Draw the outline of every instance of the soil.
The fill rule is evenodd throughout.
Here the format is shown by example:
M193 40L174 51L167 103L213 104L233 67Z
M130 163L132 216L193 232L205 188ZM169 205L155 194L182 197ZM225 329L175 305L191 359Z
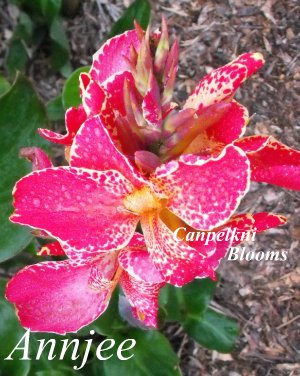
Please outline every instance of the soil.
M180 358L184 376L269 376L300 375L300 275L299 254L300 232L300 193L264 184L253 183L249 192L239 208L240 212L253 212L268 211L288 216L288 225L258 235L253 246L256 250L288 250L287 262L275 261L224 261L219 270L221 281L211 306L238 319L241 329L240 338L233 354L222 354L204 349L186 336L180 326L170 325L164 329ZM159 27L161 12L167 16L172 37L180 38L181 55L176 94L177 101L182 102L203 75L235 58L238 54L249 51L261 51L266 59L265 67L249 79L236 94L236 99L247 107L253 116L247 130L247 134L269 133L290 146L300 149L299 96L296 91L297 81L300 77L299 58L299 26L300 6L296 0L228 0L224 1L174 0L152 1L153 16L152 27ZM71 47L71 60L74 69L80 66L90 64L92 55L104 41L113 23L129 4L128 0L120 1L95 0L81 2L75 16L63 19ZM45 45L34 54L27 73L35 83L41 97L45 100L53 99L60 92L65 79L52 71L49 56L49 46ZM18 9L4 0L0 0L0 73L4 72L4 58L12 31L17 22Z

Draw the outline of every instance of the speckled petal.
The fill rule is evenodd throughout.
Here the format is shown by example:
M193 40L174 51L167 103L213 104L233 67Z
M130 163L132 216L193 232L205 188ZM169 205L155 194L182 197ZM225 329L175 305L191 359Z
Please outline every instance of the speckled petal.
M147 251L143 235L136 233L130 242L128 246L121 251L118 259L120 264L125 271L122 275L120 281L121 286L129 301L132 307L134 317L140 320L146 325L152 327L157 327L158 295L160 289L165 283L161 275L154 265Z
M131 240L127 247L124 248L120 253L118 258L119 262L122 267L130 276L134 278L138 281L150 283L160 283L165 282L158 270L154 266L147 250L146 245L144 238L141 234L136 233Z
M133 45L135 49L139 49L140 43L136 30L131 30L117 36L110 39L94 54L92 66L90 72L89 72L93 80L100 83L104 81L114 74L122 72L126 70L129 71L130 69L127 61L125 57L130 57L130 49Z
M287 220L284 216L276 214L264 212L254 214L248 213L239 214L232 216L228 222L224 226L219 228L218 231L220 232L224 229L230 228L231 230L236 229L237 233L241 233L242 232L250 234L254 232L259 233L278 226L285 224ZM232 245L234 246L241 243L241 237L239 240L233 239Z
M134 317L140 320L147 326L157 328L158 301L158 297L160 288L163 287L164 283L157 284L153 284L148 282L137 280L126 273L122 273L120 280L120 284L131 306Z
M184 155L180 157L179 161L172 161L157 168L153 180L154 184L164 190L169 198L167 205L168 209L170 210L192 227L197 229L210 230L225 223L235 211L241 200L247 191L249 186L249 176L250 170L248 160L246 156L239 148L229 145L222 152L218 157L202 157L195 155Z
M91 80L88 85L82 96L82 101L84 109L88 117L94 116L99 114L103 112L103 110L107 108L106 98L106 94L102 87L96 82Z
M230 143L238 139L242 136L249 121L249 116L247 108L246 108L234 100L230 104L229 109L225 113L220 120L207 129L207 134L209 138L225 144L225 145Z
M115 112L117 116L125 116L126 114L124 100L124 89L125 81L127 81L132 91L135 88L134 79L131 73L127 71L123 71L125 72L115 74L105 81L101 85L106 92L108 97L108 101L111 107Z
M82 264L67 260L68 261L50 262L45 262L28 266L15 275L8 284L6 291L6 297L11 303L15 304L21 325L34 331L64 334L68 332L76 332L81 328L89 324L97 318L100 314L104 312L108 305L110 290L96 290L90 285L90 280L92 265L83 263Z
M251 167L251 180L273 184L289 189L300 190L300 151L291 148L281 143L274 138L269 136L251 136L242 139L236 142L236 145L243 149L247 154Z
M140 185L145 183L144 179L124 155L120 153L112 141L99 116L87 120L77 134L71 147L70 160L70 165L76 167L82 167L100 171L113 169L119 171L128 179L136 185Z
M65 256L65 252L61 246L59 242L55 241L57 242L48 243L41 248L37 253L37 255L42 256Z
M58 167L34 172L18 181L14 190L14 200L15 212L10 219L13 222L44 230L50 235L59 240L67 255L72 258L76 256L83 258L96 255L102 251L120 249L128 243L134 232L138 220L136 216L126 211L123 205L123 197L134 189L132 184L121 175L118 171L112 170L101 172L85 169L65 167Z
M62 144L69 147L72 143L74 137L82 124L86 119L86 114L82 105L77 108L71 107L66 111L65 118L66 127L67 133L64 135L59 134L50 130L46 129L39 128L38 131L41 136L50 141L54 143Z
M155 266L161 273L166 282L170 283L176 286L181 286L191 281L201 273L202 262L206 255L193 248L183 241L177 241L173 233L163 222L158 216L149 217L144 217L141 221L143 231L148 250Z
M231 97L241 84L251 75L261 68L264 63L263 56L259 53L244 53L228 64L213 71L202 79L200 81L194 91L189 97L185 103L184 108L192 108L198 111L213 104Z

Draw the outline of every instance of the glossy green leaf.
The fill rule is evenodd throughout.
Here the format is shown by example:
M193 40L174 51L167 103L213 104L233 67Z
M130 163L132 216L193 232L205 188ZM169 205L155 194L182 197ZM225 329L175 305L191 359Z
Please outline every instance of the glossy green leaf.
M0 96L4 94L10 87L10 83L1 75L0 76Z
M134 28L134 20L137 20L142 27L142 28L146 29L149 23L150 19L151 8L150 4L148 0L135 0L125 11L121 17L113 26L109 35L111 37L122 33L126 31Z
M22 360L16 359L20 352L17 352L12 355L13 360L3 360L10 354L25 332L25 330L21 327L19 323L13 307L10 303L8 303L4 297L4 293L7 280L0 279L0 318L1 316L0 325L0 338L1 342L0 351L0 375L19 376L25 376L29 375L30 367L30 360Z
M182 293L185 305L185 314L199 314L203 312L208 306L215 292L216 287L218 283L208 278L203 279L197 279L188 284L183 287L183 293Z
M52 100L49 101L46 106L47 114L48 119L51 121L56 121L63 120L65 115L65 112L63 106L62 99L62 95L58 96Z
M167 313L166 321L181 321L189 314L201 314L207 307L213 296L217 283L208 278L204 279L196 279L190 283L180 288L175 287L171 285L167 285L160 291L160 305L166 309Z
M67 80L64 86L62 95L63 105L66 110L70 107L78 107L81 103L80 93L79 86L79 77L80 73L84 72L88 72L90 70L90 66L84 66L86 67L81 67L75 70L70 76Z
M43 105L37 96L30 82L20 74L10 90L0 97L0 130L1 134L0 147L0 221L1 225L0 236L0 262L11 258L16 254L27 246L32 238L29 229L24 227L15 225L9 222L8 218L12 211L12 189L17 180L28 173L31 167L29 163L18 157L19 148L29 146L46 146L48 143L41 138L36 131L38 127L47 127L46 113Z
M227 353L232 351L239 334L239 328L235 320L224 315L209 308L199 316L195 315L191 315L182 323L186 332L200 344L206 348L216 350L223 353Z
M181 375L179 368L179 360L176 355L166 337L157 331L153 330L145 331L137 329L133 329L121 335L119 334L113 337L116 342L114 348L102 354L107 357L113 353L114 354L110 359L103 361L104 370L106 376L117 376L121 375L142 376L176 376ZM121 354L125 357L129 357L133 355L129 360L122 360L118 359L116 353L118 347L124 340L132 339L136 340L136 344L131 350L125 351ZM126 342L124 348L128 347L132 342Z

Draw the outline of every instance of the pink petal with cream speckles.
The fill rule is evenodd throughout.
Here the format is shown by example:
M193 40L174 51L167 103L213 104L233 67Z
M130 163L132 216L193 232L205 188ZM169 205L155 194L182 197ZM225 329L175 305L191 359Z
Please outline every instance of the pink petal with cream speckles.
M159 270L166 282L170 283L176 286L181 286L191 281L200 274L202 262L207 255L193 248L183 241L177 241L173 233L163 222L158 216L149 217L149 218L142 218L141 222L144 235L148 250L155 267ZM211 244L206 248L211 250Z
M158 297L160 289L165 283L155 284L138 280L130 276L126 273L122 273L120 280L120 284L127 298L130 303L134 317L138 319L143 322L146 326L153 327L157 327L158 301Z
M245 130L245 128L249 120L248 110L243 106L234 100L230 104L229 109L225 113L220 120L207 129L207 133L208 137L223 143L228 144L234 141L242 136Z
M273 184L289 189L300 190L300 151L291 148L281 143L271 136L249 136L234 143L245 151L250 162L251 168L251 180Z
M65 252L58 241L55 242L49 243L42 247L37 253L40 256L65 256Z
M32 169L33 171L47 168L52 167L52 163L51 161L45 152L41 149L37 147L27 147L25 148L21 148L19 153L20 157L24 157L25 158L32 163Z
M212 229L226 222L234 212L248 189L249 183L249 163L245 154L239 149L229 144L218 157L214 158L209 157L203 158L196 155L184 155L180 157L179 161L172 161L157 168L152 182L165 191L169 198L167 205L168 209L179 217L192 227L197 229L208 230Z
M90 72L89 72L93 80L101 83L107 79L114 74L122 72L126 70L129 72L130 68L126 59L124 56L126 57L130 56L130 49L133 45L135 49L139 49L140 43L136 30L131 30L110 39L94 54L92 66Z
M131 73L125 70L124 72L113 75L109 79L102 83L102 87L106 92L108 96L108 101L111 107L115 112L119 116L125 116L126 114L124 100L124 89L125 81L127 81L131 89L134 90L135 86L133 77Z
M107 106L106 103L106 94L102 87L96 82L94 81L90 81L86 89L83 93L82 97L82 101L84 109L88 117L100 114Z
M116 170L120 172L128 179L139 186L145 182L140 174L124 155L119 152L112 141L99 116L87 120L77 134L71 147L70 160L70 165L76 167L82 167L100 171L105 170Z
M21 325L34 331L45 332L52 332L60 334L64 334L68 332L76 332L96 319L107 307L110 293L109 289L97 289L90 283L91 275L92 265L83 263L82 264L67 260L58 262L45 262L28 266L15 275L8 284L6 291L6 297L11 303L15 304ZM113 269L106 276L108 279L112 277Z
M143 236L137 233L136 233L131 240L127 247L122 250L119 255L119 262L122 267L129 275L137 280L142 282L153 283L160 283L164 282L163 278L158 271L154 266L150 258L147 250L145 241Z
M65 135L62 135L47 129L41 129L43 128L38 129L39 134L49 141L67 146L71 145L74 137L82 124L87 118L86 114L82 105L77 108L72 107L67 110L65 117L66 128L67 132Z
M276 227L282 225L286 223L286 219L284 216L276 214L264 212L254 214L248 213L239 214L232 216L228 222L224 226L219 228L218 231L221 231L228 228L232 229L236 229L237 233L246 232L250 233L254 232L259 233L271 228ZM233 239L233 246L237 245L241 243L240 238L239 240Z
M159 290L165 283L159 272L155 267L147 251L145 242L143 236L136 233L130 242L128 246L121 251L118 259L120 264L125 271L122 275L120 281L123 290L131 304L134 316L140 320L146 325L152 327L157 327L158 298Z
M59 167L31 173L17 182L14 191L14 201L15 211L11 218L12 222L17 223L44 230L52 236L58 239L69 257L90 258L99 252L122 248L127 244L132 236L138 221L137 217L124 209L123 204L123 199L125 195L131 192L133 188L132 184L117 171L113 170L101 172L85 169L65 167Z
M263 56L259 53L244 53L228 64L213 71L202 79L200 81L194 91L189 97L186 102L184 108L193 108L198 111L215 103L231 97L241 84L251 75L261 68L264 63Z

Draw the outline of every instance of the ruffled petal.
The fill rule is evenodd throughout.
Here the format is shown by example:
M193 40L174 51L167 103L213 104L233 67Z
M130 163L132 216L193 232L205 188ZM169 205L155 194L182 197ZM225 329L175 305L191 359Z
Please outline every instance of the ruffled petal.
M44 230L53 237L59 240L67 255L71 258L77 256L83 258L95 256L98 252L122 248L128 243L134 232L138 219L135 215L128 212L123 206L123 199L133 188L130 182L123 177L118 171L97 172L92 170L66 167L59 167L31 173L17 182L14 191L14 202L15 212L11 217L12 222L17 223Z
M103 89L106 91L109 103L111 107L115 112L117 116L126 116L124 97L124 87L126 80L130 86L132 91L135 88L134 79L131 73L127 71L123 71L125 72L115 74L108 79L104 82L102 84Z
M207 254L193 248L183 241L177 241L173 233L163 222L158 216L149 217L142 218L141 222L144 235L148 250L155 267L159 270L165 281L176 286L181 286L191 281L202 272L203 261ZM214 244L209 244L206 249L206 253L210 250L214 249Z
M71 107L66 111L65 118L66 127L67 133L64 135L59 134L50 130L46 129L39 128L38 131L40 135L51 142L65 145L66 146L71 146L73 139L80 127L87 118L86 113L82 105L77 108Z
M210 127L207 130L208 137L223 143L228 144L238 139L242 136L245 131L246 125L248 124L249 118L248 110L243 106L234 100L230 104L230 106L221 119L215 123Z
M100 171L113 169L120 172L133 183L139 185L146 183L140 174L124 155L120 153L112 141L99 116L87 120L77 134L71 147L70 160L70 166L87 168Z
M174 213L192 227L197 229L210 230L225 223L235 211L249 187L249 175L250 171L247 156L239 149L229 144L217 158L206 158L195 155L184 155L180 157L179 161L172 161L157 168L153 178L153 183L163 191L164 191L169 198L167 204L167 208Z
M68 260L57 262L45 262L28 266L15 275L8 284L6 291L6 298L16 306L17 312L21 325L34 331L45 332L52 332L60 334L64 334L68 332L76 332L81 328L89 324L97 318L100 314L104 312L108 304L110 293L110 289L96 289L90 282L92 265Z
M135 49L139 49L140 43L136 30L131 30L110 39L94 54L92 66L90 72L89 72L93 80L101 83L107 79L114 74L122 72L126 70L129 72L130 68L126 58L130 56L130 50L132 45Z
M89 117L100 114L101 113L107 108L106 98L106 94L102 87L96 82L91 80L88 85L82 96L82 101L84 109L88 117Z
M154 284L142 281L137 280L126 273L122 273L120 280L120 284L131 306L134 317L138 319L143 322L146 326L153 327L157 328L158 301L158 297L160 289L164 284Z
M278 226L285 224L287 220L284 216L277 214L269 213L265 212L255 213L256 214L247 213L239 214L232 216L228 222L214 231L221 232L227 229L236 230L237 238L233 237L234 233L232 231L229 236L232 236L232 245L234 246L239 244L247 239L241 237L242 233L247 234L255 233L259 233Z
M125 272L122 273L120 281L121 286L132 307L134 317L142 321L146 326L157 327L158 299L159 290L165 283L159 272L155 267L146 249L146 245L143 236L139 234L135 234L135 235L127 247L122 250L119 255L119 262Z
M149 256L144 238L141 234L136 233L131 240L127 247L120 251L118 258L119 262L122 267L130 276L138 281L153 284L157 283L157 284L165 282L158 270L154 266Z
M183 108L192 108L199 111L213 104L231 97L241 84L251 75L261 68L264 63L263 56L259 53L244 53L228 64L213 71L209 74L202 78L192 94L188 98Z
M300 151L291 148L281 143L271 136L249 136L234 143L245 151L250 162L251 168L251 180L259 182L263 182L280 186L289 189L300 190Z

